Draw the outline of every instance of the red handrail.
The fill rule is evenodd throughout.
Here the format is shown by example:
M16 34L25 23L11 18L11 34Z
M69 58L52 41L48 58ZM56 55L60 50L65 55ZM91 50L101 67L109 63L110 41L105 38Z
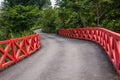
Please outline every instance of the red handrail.
M39 34L35 34L33 35L20 38L11 39L11 40L0 41L0 69L6 68L7 67L12 64L16 63L20 60L28 56L39 49L40 47L40 43Z
M58 31L58 34L64 36L74 38L80 39L89 40L99 43L105 50L110 59L119 75L120 75L120 34L114 32L103 28L75 28L71 29L62 29Z

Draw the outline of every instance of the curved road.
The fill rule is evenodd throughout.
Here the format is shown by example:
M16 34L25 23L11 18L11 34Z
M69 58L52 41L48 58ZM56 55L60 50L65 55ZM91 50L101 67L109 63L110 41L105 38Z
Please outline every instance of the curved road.
M42 48L34 54L16 64L0 72L0 80L114 80L114 78L116 74L115 70L113 66L109 60L106 54L102 48L98 45L92 42L74 39L67 38L58 36L59 35L51 34L40 33L41 37Z

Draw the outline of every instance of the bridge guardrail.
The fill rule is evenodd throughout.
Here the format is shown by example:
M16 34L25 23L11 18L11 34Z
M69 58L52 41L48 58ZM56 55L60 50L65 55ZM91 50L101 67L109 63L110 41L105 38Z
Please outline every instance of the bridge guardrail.
M102 46L106 52L114 66L120 77L120 34L118 33L116 33L112 31L102 28L74 28L72 29L62 29L58 31L58 33L59 35L68 37L73 38L88 40L96 42Z
M0 41L0 70L9 66L12 64L16 63L20 60L24 58L29 56L31 54L36 51L40 48L40 43L39 34L35 34L33 35L27 36L20 38L11 39L11 40Z

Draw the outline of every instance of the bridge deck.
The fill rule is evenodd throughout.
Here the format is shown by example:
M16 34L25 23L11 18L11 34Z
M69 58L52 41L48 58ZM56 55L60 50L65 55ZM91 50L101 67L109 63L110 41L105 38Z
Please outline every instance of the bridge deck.
M79 40L61 37L58 36L53 34L47 34L41 33L41 36L42 48L37 52L31 56L10 67L7 69L0 72L0 80L113 80L116 74L115 70L113 66L109 60L106 54L102 48L96 44L88 41Z

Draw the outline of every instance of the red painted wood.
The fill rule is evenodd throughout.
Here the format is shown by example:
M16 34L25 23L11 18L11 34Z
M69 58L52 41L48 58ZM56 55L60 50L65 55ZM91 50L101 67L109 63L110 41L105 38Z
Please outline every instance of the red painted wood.
M36 51L40 48L40 43L39 34L35 34L33 35L20 38L11 39L11 40L0 41L0 69L3 69L7 67L12 64L16 63L20 60L28 56Z
M114 66L119 75L120 75L120 34L114 32L103 28L75 28L71 29L62 29L58 31L59 35L60 35L73 38L88 40L96 42L102 46L106 52Z

